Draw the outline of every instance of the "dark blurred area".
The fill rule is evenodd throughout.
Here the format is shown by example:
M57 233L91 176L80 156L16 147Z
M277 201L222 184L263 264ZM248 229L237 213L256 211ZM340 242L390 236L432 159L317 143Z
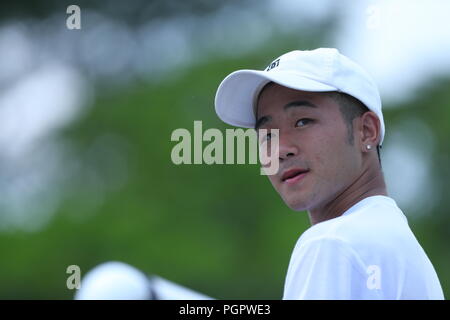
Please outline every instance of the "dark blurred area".
M371 18L372 1L363 1L357 7L344 0L339 6L333 1L135 1L17 1L0 4L0 198L1 299L73 299L74 291L66 287L67 265L79 265L83 274L100 263L113 260L126 262L149 274L156 274L218 299L280 299L291 251L297 239L310 226L306 212L293 212L285 206L257 165L174 165L170 156L174 143L169 139L176 128L192 130L194 120L203 120L203 129L218 128L224 132L228 126L219 121L214 110L214 96L220 81L231 72L240 69L262 69L274 58L290 50L335 47L359 61L374 73L381 89L386 127L386 137L381 156L390 196L396 200L437 271L446 296L450 295L450 252L446 246L450 238L450 182L450 148L447 140L450 135L450 60L443 55L434 55L434 51L450 52L444 28L434 35L416 25L424 37L415 40L417 48L425 38L430 51L418 50L402 56L397 47L411 45L403 38L395 38L395 29L389 29L390 38L383 36L390 15L383 15L386 26L369 27L364 20ZM67 6L77 4L81 10L81 30L69 30L66 26ZM419 8L425 21L434 21L433 12ZM371 43L380 39L387 45L374 51ZM417 66L426 64L434 73L426 73ZM402 68L418 72L408 75ZM366 28L362 34L351 33ZM400 73L405 81L396 80ZM404 34L400 26L397 35Z
M132 25L140 24L152 18L163 18L176 16L180 14L193 13L200 15L213 12L225 4L223 1L211 0L212 1L202 0L179 1L175 0L161 0L155 1L149 0L133 0L133 2L127 2L110 0L96 1L80 0L75 3L72 1L60 1L56 0L36 1L16 1L4 2L0 4L0 8L1 12L0 17L3 19L22 19L31 18L44 19L53 14L59 14L66 11L67 7L73 3L84 9L101 12L110 17ZM242 1L230 0L226 4L237 4Z

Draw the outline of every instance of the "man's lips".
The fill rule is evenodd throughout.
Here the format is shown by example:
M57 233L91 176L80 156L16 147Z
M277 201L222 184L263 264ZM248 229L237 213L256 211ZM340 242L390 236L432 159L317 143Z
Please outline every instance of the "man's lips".
M288 184L294 183L298 181L305 176L308 171L309 173L309 170L308 169L298 168L294 168L289 170L288 170L283 173L281 180L283 182L290 183Z

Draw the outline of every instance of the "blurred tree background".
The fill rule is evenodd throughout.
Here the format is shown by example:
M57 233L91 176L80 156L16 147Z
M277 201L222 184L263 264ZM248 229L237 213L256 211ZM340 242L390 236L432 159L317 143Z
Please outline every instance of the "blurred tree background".
M126 262L150 274L156 274L218 299L280 299L291 252L299 235L309 227L307 212L290 212L255 165L174 165L169 157L175 142L169 140L174 129L186 128L192 132L194 120L203 120L203 129L218 128L223 132L229 127L219 121L214 111L214 97L218 84L229 72L245 68L262 69L274 58L289 50L337 46L336 36L348 9L323 0L325 8L283 16L300 8L289 1L195 1L78 1L82 19L82 30L66 30L67 1L18 1L0 4L0 119L0 189L0 251L2 255L0 279L0 299L71 299L75 292L66 288L66 267L76 263L84 273L102 262L114 260ZM412 229L435 266L446 296L450 294L450 251L445 247L450 238L449 162L450 108L449 76L440 74L418 87L410 99L391 99L383 102L387 129L382 161L391 195L405 212ZM46 127L44 119L64 119ZM62 109L71 117L55 116ZM282 12L276 3L286 7Z

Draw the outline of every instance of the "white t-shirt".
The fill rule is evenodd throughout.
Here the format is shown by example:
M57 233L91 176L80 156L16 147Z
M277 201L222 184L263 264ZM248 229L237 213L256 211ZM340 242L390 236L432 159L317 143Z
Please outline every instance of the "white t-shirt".
M431 262L409 227L407 219L391 197L379 195L368 197L355 204L341 216L315 224L305 231L298 240L292 254L286 278L283 299L289 300L300 299L444 299L441 285Z

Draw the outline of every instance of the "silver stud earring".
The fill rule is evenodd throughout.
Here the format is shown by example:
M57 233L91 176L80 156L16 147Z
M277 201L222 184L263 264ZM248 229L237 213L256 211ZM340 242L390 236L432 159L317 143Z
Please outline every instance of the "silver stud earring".
M371 149L371 145L367 145L366 147L369 151Z

